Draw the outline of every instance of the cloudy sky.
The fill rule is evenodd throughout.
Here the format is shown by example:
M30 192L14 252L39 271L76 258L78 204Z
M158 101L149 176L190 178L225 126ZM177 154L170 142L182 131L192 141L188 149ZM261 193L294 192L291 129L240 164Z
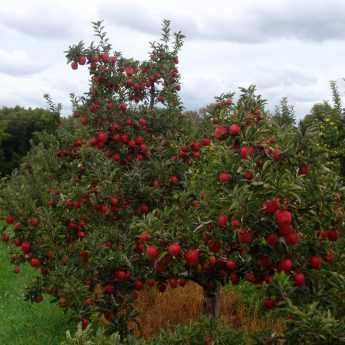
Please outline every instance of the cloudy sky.
M341 91L345 96L345 62L345 0L243 0L239 1L219 0L147 0L143 1L121 0L66 1L60 0L0 0L0 106L45 106L43 93L49 93L55 102L63 103L65 115L70 111L69 93L73 92L78 95L87 90L87 68L72 72L65 60L64 53L68 46L81 40L88 42L93 38L91 21L103 19L115 50L120 51L126 56L141 59L146 58L149 47L148 42L159 38L161 22L163 18L171 19L174 30L181 30L187 36L180 58L180 67L182 75L182 96L186 109L197 109L211 102L213 97L223 92L234 91L240 86L257 85L259 91L269 102L271 110L284 95L295 106L299 119L305 115L313 103L330 98L329 80L338 80Z

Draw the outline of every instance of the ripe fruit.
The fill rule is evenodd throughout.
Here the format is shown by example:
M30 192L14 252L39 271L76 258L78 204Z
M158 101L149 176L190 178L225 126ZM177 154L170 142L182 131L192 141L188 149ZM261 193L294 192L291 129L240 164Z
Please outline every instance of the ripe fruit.
M83 319L82 322L82 329L84 330L88 327L89 323L89 320L85 319Z
M114 286L110 284L107 284L103 289L104 293L109 295L113 293L114 291Z
M289 211L285 210L278 210L276 213L276 220L278 224L291 224L292 220L292 215Z
M15 219L13 215L7 215L5 219L6 223L10 225L11 224L13 224Z
M120 281L122 281L126 279L126 272L121 270L119 270L115 272L115 278Z
M214 135L216 139L220 139L225 137L228 133L228 128L224 127L217 127L215 130Z
M144 137L140 136L137 136L135 139L136 146L137 145L145 144L144 143Z
M86 62L86 57L82 55L81 55L78 60L78 62L80 65L84 65Z
M107 53L102 53L100 56L101 60L104 62L109 62L109 54Z
M86 233L83 231L78 231L77 233L77 237L80 239L82 239L86 237Z
M142 290L144 286L144 283L140 280L136 280L134 283L134 289L137 290Z
M146 231L142 232L142 233L138 235L138 239L143 242L144 242L148 241L151 237L151 235Z
M281 158L281 150L279 149L274 149L272 153L272 157L274 161L279 161Z
M31 261L31 266L34 267L39 267L41 263L39 259L37 258L32 258Z
M104 132L100 132L97 134L97 138L98 142L100 142L105 143L108 139L108 134Z
M127 76L129 77L133 75L134 73L135 72L133 67L131 66L126 66L124 70Z
M148 246L146 252L147 256L151 258L156 258L158 256L159 252L158 248L156 246L152 245L150 246Z
M294 276L295 285L299 287L304 285L305 281L305 276L304 274L300 272L296 272Z
M292 269L293 265L293 264L292 260L288 259L286 259L282 260L279 264L279 268L281 271L288 272Z
M319 269L321 268L322 260L320 256L312 256L310 259L310 266L314 269Z
M274 233L269 234L266 238L266 242L272 247L274 247L278 242L278 235Z
M288 234L287 233L285 240L286 238L286 243L289 245L296 245L299 241L299 236L297 232L296 232L293 231Z
M1 236L1 240L5 242L8 242L10 238L9 234L5 232L3 232Z
M146 282L149 287L154 287L156 285L156 281L153 279L148 279Z
M173 175L174 176L170 176L169 179L170 183L175 184L175 185L179 183L179 178L177 176Z
M240 150L240 153L243 160L244 158L244 160L249 158L249 157L254 155L254 151L255 151L254 147L243 146Z
M160 188L161 186L161 184L159 180L155 180L152 182L152 186L155 188Z
M23 242L21 245L21 248L24 253L29 253L31 249L31 244L27 242Z
M275 199L267 200L263 203L262 208L263 212L267 214L273 214L278 210L280 206L280 202L279 198L273 198Z
M207 244L210 251L214 253L218 253L221 247L219 242L213 241L214 240L209 240Z
M339 234L337 230L328 230L327 235L327 236L330 241L334 241L338 240L339 236Z
M233 219L231 225L232 223L232 229L235 229L239 227L241 223L240 222L239 220L235 219Z
M200 151L201 147L201 144L199 143L193 143L191 146L193 151L198 151L196 152Z
M245 179L249 181L253 179L254 176L252 172L250 171L245 171L244 174Z
M242 159L247 159L248 153L248 147L244 146L240 149L240 152Z
M279 233L280 235L285 236L286 236L292 232L294 232L294 230L291 224L287 223L280 223L279 225L278 223Z
M300 176L307 176L309 174L310 170L310 166L306 164L302 165L299 169L299 172L298 172Z
M236 262L233 260L228 260L226 263L226 267L230 270L235 270L237 266Z
M72 62L71 64L71 68L74 70L78 69L78 63L76 62Z
M111 204L113 206L117 206L119 203L119 199L117 197L113 196L110 198Z
M241 130L240 125L236 124L232 124L229 128L229 132L231 136L235 136L239 135Z
M179 286L184 287L187 283L188 282L184 279L178 279L178 282Z
M175 244L171 244L168 248L168 251L170 255L174 257L178 255L181 251L181 246L177 243L173 243Z
M39 223L39 219L35 217L32 217L29 222L31 222L29 223L33 226L37 226Z
M80 116L80 121L82 125L87 125L89 121L87 116L82 116L81 118Z
M122 102L119 106L119 107L122 112L126 112L127 110L127 104L123 103Z
M138 212L141 214L147 214L149 211L149 206L145 203L141 203L143 204L140 204L138 208Z
M192 249L188 251L187 251L185 255L185 259L188 265L191 266L196 266L199 262L199 250L197 249Z
M227 215L220 215L218 218L217 223L219 226L224 227L227 225L229 219Z
M274 300L271 298L266 298L265 300L264 298L263 304L266 309L271 310L273 308L274 304Z
M211 140L209 138L205 137L206 138L201 139L201 145L204 146L209 146L211 144Z
M232 176L227 172L223 172L221 173L220 173L218 178L219 182L225 184L230 182L232 178Z
M237 273L236 272L232 272L230 275L230 279L233 285L237 285L239 282L239 278Z
M253 231L249 230L241 230L238 234L238 239L240 243L249 244L253 241L254 237L254 235Z

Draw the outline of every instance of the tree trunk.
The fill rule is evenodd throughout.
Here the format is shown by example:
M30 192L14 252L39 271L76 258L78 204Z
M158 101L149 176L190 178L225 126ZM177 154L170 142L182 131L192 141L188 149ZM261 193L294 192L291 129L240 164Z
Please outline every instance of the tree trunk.
M203 294L204 292L203 301L203 305L205 314L214 319L218 318L220 314L220 286L217 284L216 286L211 288L207 287L203 287Z
M155 88L154 84L152 84L150 90L150 109L152 110L154 106L155 94Z

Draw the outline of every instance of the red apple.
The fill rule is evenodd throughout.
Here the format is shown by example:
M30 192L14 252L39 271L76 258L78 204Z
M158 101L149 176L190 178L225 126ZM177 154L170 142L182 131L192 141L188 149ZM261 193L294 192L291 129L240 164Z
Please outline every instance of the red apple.
M238 136L240 133L241 129L240 125L236 124L232 124L229 128L229 132L231 136Z
M294 276L295 285L299 287L304 285L305 283L305 275L301 272L296 272Z
M188 265L191 266L196 266L199 262L199 256L200 254L198 249L192 249L188 251L187 251L185 255L185 259Z
M310 266L314 269L320 269L322 264L322 260L320 256L312 256L310 259Z
M171 256L176 257L181 251L181 246L177 243L173 243L175 244L171 244L168 248L168 251Z
M153 245L147 247L146 253L148 257L152 258L152 259L157 257L159 253L159 251L157 247Z
M230 174L227 172L224 172L220 173L218 178L219 182L225 184L230 182L232 178L231 174Z

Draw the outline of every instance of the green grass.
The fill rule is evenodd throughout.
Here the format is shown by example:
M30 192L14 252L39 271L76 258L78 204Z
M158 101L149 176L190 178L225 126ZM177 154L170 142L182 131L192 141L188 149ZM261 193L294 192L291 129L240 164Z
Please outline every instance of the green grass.
M68 319L58 307L46 300L41 303L32 303L24 301L23 295L25 287L34 275L33 270L28 267L22 267L22 272L18 274L13 273L13 268L10 264L6 247L0 243L0 345L53 345L58 344L64 337L67 328L71 328L71 324L68 323Z

